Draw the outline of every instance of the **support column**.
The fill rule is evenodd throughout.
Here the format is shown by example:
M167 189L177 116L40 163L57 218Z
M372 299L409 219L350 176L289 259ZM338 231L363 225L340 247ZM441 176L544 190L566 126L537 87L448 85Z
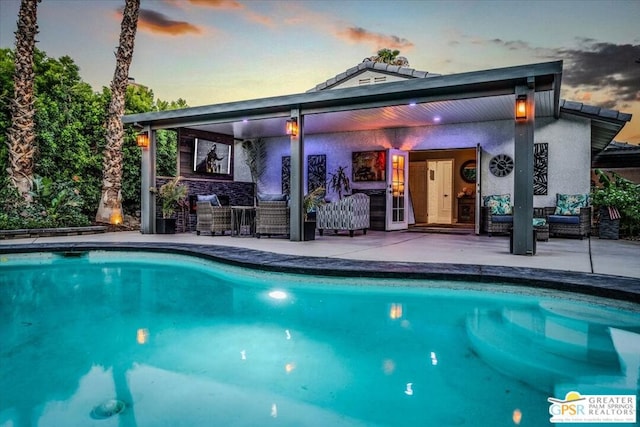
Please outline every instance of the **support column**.
M526 86L516 86L515 96L526 96L526 119L516 120L515 125L515 138L514 161L515 165L514 184L513 240L513 254L520 255L533 254L533 194L534 144L535 110L535 95L534 78L529 78Z
M304 218L303 209L304 175L304 118L299 109L291 109L291 118L297 120L298 126L298 130L297 135L290 135L291 168L290 175L290 241L303 241L303 235Z
M141 234L155 234L155 222L156 212L155 195L150 190L151 187L155 187L156 175L156 132L151 130L150 126L147 126L142 130L149 135L149 148L142 148L141 163Z

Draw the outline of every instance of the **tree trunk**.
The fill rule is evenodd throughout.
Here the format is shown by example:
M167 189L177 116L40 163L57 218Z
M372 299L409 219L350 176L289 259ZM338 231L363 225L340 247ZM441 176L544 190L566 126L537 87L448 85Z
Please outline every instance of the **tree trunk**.
M14 72L14 97L11 107L11 125L7 133L7 143L9 151L9 165L7 169L10 180L24 198L30 202L32 198L30 194L32 187L34 163L34 158L36 150L35 137L35 110L33 58L35 47L35 38L38 33L37 18L37 5L41 0L22 0L18 20L18 27L16 33L16 46Z
M103 171L102 194L95 220L101 223L120 223L122 219L121 189L122 185L122 169L123 161L122 148L124 131L121 119L125 111L125 97L128 80L129 69L132 59L140 4L140 0L126 0L121 27L120 40L116 56L116 66L111 86L111 97L106 124L106 145L103 155Z

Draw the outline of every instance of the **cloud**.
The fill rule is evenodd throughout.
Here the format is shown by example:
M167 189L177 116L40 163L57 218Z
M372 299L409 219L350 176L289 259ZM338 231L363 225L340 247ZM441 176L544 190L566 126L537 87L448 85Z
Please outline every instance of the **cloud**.
M217 9L228 10L236 10L243 9L246 7L239 2L235 0L188 0L191 4L202 7L208 7Z
M565 60L563 76L563 82L568 85L574 87L584 86L588 88L597 88L609 91L614 98L609 101L618 102L622 101L631 102L640 102L640 65L634 62L640 55L640 45L624 44L619 45L615 44L595 41L591 39L583 39L581 48L571 49L556 49L557 55Z
M366 43L373 44L377 48L405 49L409 49L415 45L408 40L394 35L387 35L378 33L374 33L361 27L356 27L352 26L338 31L339 38L340 37L354 43Z
M177 7L185 9L184 5L189 5L204 8L214 9L220 11L237 13L246 20L252 22L272 28L276 27L274 20L269 16L260 14L253 11L246 7L246 5L236 0L189 0L186 2L183 0L164 0L164 3Z
M563 84L564 90L570 93L575 100L592 101L605 108L615 108L628 107L632 103L640 101L640 64L634 62L640 57L640 44L617 44L599 41L592 38L583 38L577 39L577 46L573 48L556 48L534 47L530 43L520 40L506 40L498 38L490 39L475 38L464 34L456 34L455 43L459 44L460 40L469 44L487 46L491 45L499 48L521 53L531 58L537 58L541 60L563 60Z
M138 27L141 30L150 32L154 34L174 36L179 36L187 34L196 34L196 35L204 33L204 30L200 27L184 21L179 21L170 19L165 15L161 13L144 9L140 9Z

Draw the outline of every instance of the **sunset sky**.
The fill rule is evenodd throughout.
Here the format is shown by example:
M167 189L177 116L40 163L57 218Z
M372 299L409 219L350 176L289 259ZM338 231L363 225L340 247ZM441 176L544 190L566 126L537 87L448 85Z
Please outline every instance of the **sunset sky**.
M357 64L381 48L398 49L409 61L411 68L442 74L448 74L555 60L564 60L563 98L634 114L633 119L618 136L616 140L640 144L640 62L640 0L576 1L407 1L344 0L330 1L142 0L138 32L130 75L139 83L150 87L157 98L168 101L184 98L190 106L211 104L303 92ZM79 65L82 78L97 90L109 85L113 74L124 0L44 0L38 6L38 47L52 57L69 56ZM0 48L13 48L20 0L0 0Z

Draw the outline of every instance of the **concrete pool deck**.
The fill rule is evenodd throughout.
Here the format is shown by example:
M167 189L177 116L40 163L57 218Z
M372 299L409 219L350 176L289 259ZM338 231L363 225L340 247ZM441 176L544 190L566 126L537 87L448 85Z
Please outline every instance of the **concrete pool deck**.
M283 237L263 238L198 235L194 233L180 233L173 235L149 235L134 231L58 237L46 237L0 240L0 253L20 252L27 250L87 250L97 248L151 249L164 251L199 254L236 263L247 263L270 269L366 276L423 277L492 280L502 280L518 283L532 283L558 289L572 290L640 303L640 242L619 240L553 238L546 242L538 242L536 256L521 256L509 254L509 237L423 233L407 231L385 232L370 231L367 235L357 234L352 239L345 234L316 236L316 240L307 242L292 242Z

